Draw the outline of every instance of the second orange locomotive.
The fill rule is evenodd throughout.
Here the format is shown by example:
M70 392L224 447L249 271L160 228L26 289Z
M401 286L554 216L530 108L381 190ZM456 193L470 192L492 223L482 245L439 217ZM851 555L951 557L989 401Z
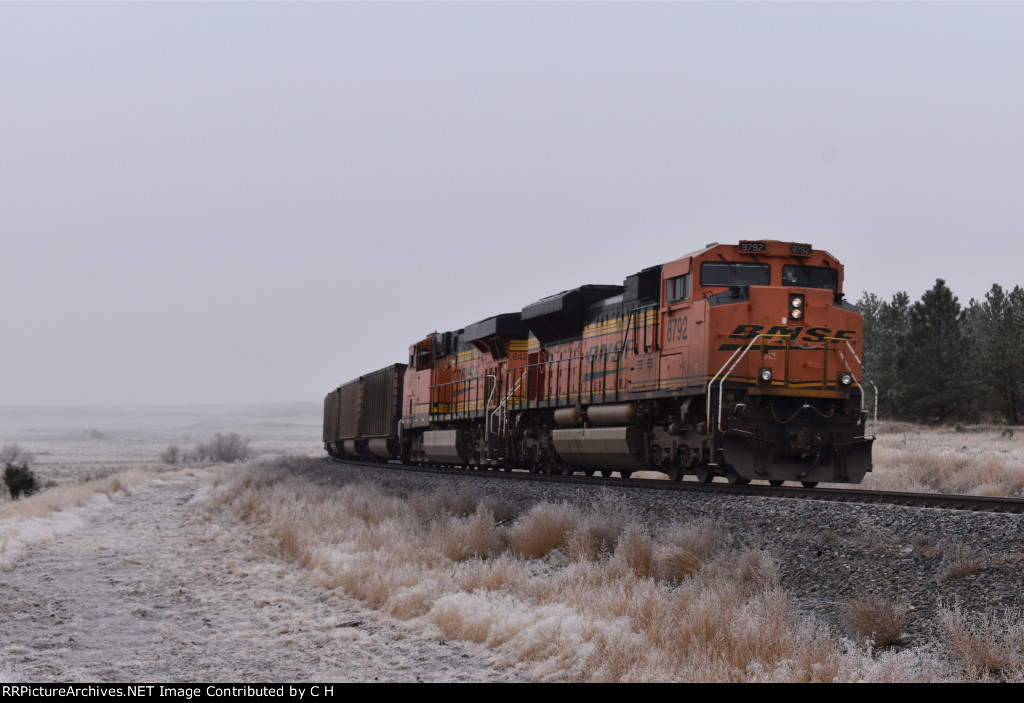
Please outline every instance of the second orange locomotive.
M661 471L675 481L689 473L706 482L718 474L737 484L752 480L859 483L870 469L872 437L868 436L861 384L862 316L843 297L843 267L834 257L807 244L744 240L736 245L715 245L627 277L622 285L587 285L547 297L516 312L493 316L457 331L432 334L411 346L408 366L398 363L339 387L325 398L324 443L331 455L506 469L523 468L544 473Z

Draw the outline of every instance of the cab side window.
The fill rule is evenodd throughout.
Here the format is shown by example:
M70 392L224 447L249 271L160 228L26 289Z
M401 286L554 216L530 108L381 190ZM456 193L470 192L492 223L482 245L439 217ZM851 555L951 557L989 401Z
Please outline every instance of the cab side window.
M682 300L688 300L690 297L690 274L686 274L666 280L665 285L665 299L666 303L676 302Z

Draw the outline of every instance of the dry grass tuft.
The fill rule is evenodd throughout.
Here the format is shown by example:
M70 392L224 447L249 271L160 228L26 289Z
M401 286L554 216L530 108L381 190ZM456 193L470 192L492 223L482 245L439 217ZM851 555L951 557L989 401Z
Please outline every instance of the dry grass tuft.
M866 594L848 602L844 608L844 624L859 641L866 641L873 649L900 643L902 631L905 625L909 606L905 601L888 599L876 594Z
M1024 614L1010 610L1000 615L992 614L986 615L978 614L971 616L963 612L958 604L952 608L943 608L939 614L941 623L949 640L949 644L967 671L976 676L991 674L1019 673L1024 666Z
M449 558L455 561L461 561L474 557L487 557L494 553L497 547L494 516L486 509L478 508L470 517L462 518L451 516L442 523L439 527L442 552Z
M723 523L719 520L705 519L674 527L658 539L658 574L663 578L672 581L678 581L688 577L699 571L705 563L726 549L730 540Z
M438 491L429 493L416 493L410 497L411 503L419 520L426 523L447 515L463 518L471 515L475 512L480 501L475 493L468 491Z
M576 527L580 521L580 514L578 509L567 504L556 504L543 503L537 505L524 517L503 532L503 539L515 556L527 559L541 558L554 550L565 546L568 536Z
M637 525L633 524L627 527L618 540L613 558L618 560L637 577L643 579L655 576L656 572L654 554L654 548L651 538Z
M609 555L614 549L625 527L624 519L614 515L589 514L582 517L567 538L566 549L571 560L593 561L601 557Z
M455 577L459 590L467 592L484 591L496 591L513 588L517 584L523 582L528 578L526 569L521 561L512 558L507 554L503 554L494 558L483 560L468 560L461 563L455 573Z
M779 581L778 565L768 553L760 550L746 550L738 552L728 552L728 558L718 558L706 564L699 574L707 583L720 582L733 584L745 594L752 594L765 590L777 588Z
M957 543L951 543L940 546L943 556L940 566L940 579L952 579L961 578L975 574L980 570L980 563L973 552L964 545Z
M500 523L512 519L515 515L515 511L512 505L498 497L492 496L487 496L478 501L477 510L482 509L488 511L493 517L496 523Z
M939 549L934 540L927 536L923 535L918 535L913 538L911 547L913 552L925 555L931 555L937 553Z

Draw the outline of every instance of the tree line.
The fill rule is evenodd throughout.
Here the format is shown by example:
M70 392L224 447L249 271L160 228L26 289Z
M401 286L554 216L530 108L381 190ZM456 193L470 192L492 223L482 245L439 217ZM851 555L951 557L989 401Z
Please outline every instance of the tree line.
M1024 414L1021 395L1024 388L1024 291L1017 285L1008 293L998 284L993 285L983 301L972 300L964 308L941 278L913 304L906 292L898 292L888 302L867 292L856 302L864 316L864 363L866 378L878 387L878 416L927 423L993 421L1020 425ZM866 383L868 408L872 401L870 383Z

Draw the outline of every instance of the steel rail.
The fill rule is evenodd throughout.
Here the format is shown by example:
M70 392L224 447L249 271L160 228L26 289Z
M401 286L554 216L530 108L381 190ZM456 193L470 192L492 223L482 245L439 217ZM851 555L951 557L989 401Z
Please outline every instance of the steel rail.
M764 484L703 483L686 480L674 482L660 479L634 478L627 479L612 477L574 475L536 474L520 469L508 471L491 468L471 469L440 466L419 466L396 463L378 463L332 458L332 462L360 468L368 468L471 477L485 477L489 479L544 481L583 485L656 490L672 490L723 495L814 500L863 504L879 504L923 508L1012 514L1024 514L1024 498L918 493L845 488L785 486L775 487Z

